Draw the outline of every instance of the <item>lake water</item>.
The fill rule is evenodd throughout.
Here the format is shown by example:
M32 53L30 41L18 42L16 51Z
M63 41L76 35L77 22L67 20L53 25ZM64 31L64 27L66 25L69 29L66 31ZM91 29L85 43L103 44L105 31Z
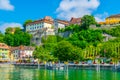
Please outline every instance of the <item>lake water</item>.
M114 72L110 70L102 70L99 72L98 72L95 70L77 70L79 69L75 70L75 69L73 70L71 69L67 71L61 70L49 70L41 69L37 70L39 69L35 69L19 68L0 68L0 80L120 80L120 72Z

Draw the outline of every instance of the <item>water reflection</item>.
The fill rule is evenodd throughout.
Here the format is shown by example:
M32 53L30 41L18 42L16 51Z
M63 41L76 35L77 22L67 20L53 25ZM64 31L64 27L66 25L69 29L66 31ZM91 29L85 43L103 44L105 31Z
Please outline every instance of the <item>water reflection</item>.
M68 70L66 71L64 71L64 79L67 80L69 79L68 74Z
M100 71L98 71L96 77L97 79L95 80L101 80L100 73Z
M62 70L46 70L40 69L42 70L35 69L15 68L0 68L0 80L120 80L120 72L113 72L109 70L102 70L99 72L98 72L95 70L70 70L66 71Z

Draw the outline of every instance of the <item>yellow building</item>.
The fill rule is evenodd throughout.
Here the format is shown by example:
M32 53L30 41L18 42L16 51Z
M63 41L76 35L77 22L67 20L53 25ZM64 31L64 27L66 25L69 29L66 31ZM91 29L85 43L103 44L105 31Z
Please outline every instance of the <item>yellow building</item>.
M116 15L114 15L107 17L105 22L107 23L105 24L116 24L120 23L120 14Z
M120 22L120 14L116 14L118 15L112 15L106 18L105 22L100 22L99 24L103 25L103 24L107 25L114 24L119 24Z
M1 43L0 44L0 61L9 61L10 59L10 53L9 46L5 45L7 44Z

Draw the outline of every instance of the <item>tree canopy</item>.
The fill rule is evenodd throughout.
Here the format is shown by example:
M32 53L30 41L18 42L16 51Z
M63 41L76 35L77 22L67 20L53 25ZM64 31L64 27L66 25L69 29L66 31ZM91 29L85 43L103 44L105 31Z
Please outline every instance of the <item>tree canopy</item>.
M31 20L26 20L23 25L24 28L28 23L34 22Z
M22 31L19 27L15 27L15 28L8 27L5 32L5 35L3 39L6 44L10 46L15 46L26 45L26 46L30 45L30 43L31 35L27 33Z
M4 40L4 33L3 35L0 31L0 42L4 42L3 38Z
M46 50L46 49L41 46L38 47L37 46L33 54L35 58L37 58L41 60L41 61L45 61L52 60L54 58L50 53L50 52Z
M75 46L79 47L83 49L87 47L87 46L91 44L96 45L101 42L103 41L102 31L100 30L93 30L87 29L89 30L83 30L79 32L76 33L75 31L67 40L71 42L69 43L71 43Z
M116 37L120 37L120 26L117 26L109 30L103 30L104 32L111 35Z
M59 45L56 45L55 49L54 47L54 56L58 58L58 59L62 61L66 61L71 60L71 61L75 60L79 60L80 58L80 49L76 48L73 47L72 44L71 44L67 41L62 41L57 44Z
M96 24L96 21L94 17L90 15L86 15L82 17L81 21L81 25L82 29L89 29L89 26L92 25Z

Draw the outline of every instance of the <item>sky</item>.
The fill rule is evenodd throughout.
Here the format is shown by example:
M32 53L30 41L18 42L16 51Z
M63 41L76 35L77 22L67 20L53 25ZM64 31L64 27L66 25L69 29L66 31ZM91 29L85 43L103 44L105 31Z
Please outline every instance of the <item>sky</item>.
M8 27L13 27L20 26L22 29L22 24L27 20L31 19L32 20L37 20L42 18L46 16L50 16L54 18L58 18L64 20L70 20L71 17L81 17L88 14L90 15L94 15L94 16L98 22L106 20L105 19L105 18L111 15L118 14L120 13L120 8L119 10L120 4L119 6L120 0L87 0L0 0L0 31L2 31L2 32Z

